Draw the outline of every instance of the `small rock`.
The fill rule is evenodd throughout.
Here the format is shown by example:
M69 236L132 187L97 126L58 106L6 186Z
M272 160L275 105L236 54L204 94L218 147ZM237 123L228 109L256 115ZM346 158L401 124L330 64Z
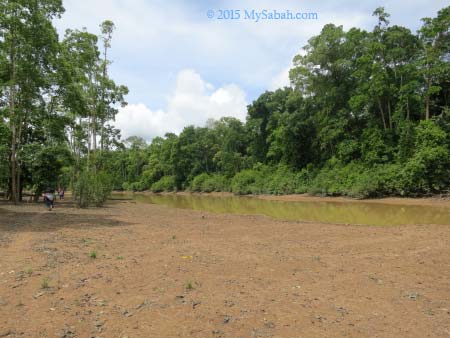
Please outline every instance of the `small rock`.
M419 296L419 294L415 292L411 292L407 294L407 297L412 300L416 300Z
M268 321L264 323L264 326L267 328L271 328L269 329L275 328L275 323L271 322L272 321Z
M127 317L131 317L133 314L127 310L126 310L122 312L123 315Z
M36 294L32 297L34 297L36 299L40 297L46 293L44 292L40 292Z
M226 315L223 320L223 323L226 324L230 322L232 318L231 316Z

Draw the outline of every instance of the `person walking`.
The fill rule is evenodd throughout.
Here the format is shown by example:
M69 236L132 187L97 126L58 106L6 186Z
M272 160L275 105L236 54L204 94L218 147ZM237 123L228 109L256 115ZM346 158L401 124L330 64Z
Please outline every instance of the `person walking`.
M44 194L43 195L44 203L50 212L54 207L54 201L55 199L54 190L48 188Z

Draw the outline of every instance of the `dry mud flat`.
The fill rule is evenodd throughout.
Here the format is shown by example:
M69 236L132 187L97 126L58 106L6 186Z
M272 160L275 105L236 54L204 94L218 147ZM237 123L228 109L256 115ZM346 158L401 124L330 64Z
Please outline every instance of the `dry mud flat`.
M48 212L40 205L0 205L0 337L130 337L293 337L450 337L450 227L433 225L384 227L366 226L349 226L278 221L260 216L219 215L126 201L110 202L104 209L74 209L69 202L58 204L54 211Z

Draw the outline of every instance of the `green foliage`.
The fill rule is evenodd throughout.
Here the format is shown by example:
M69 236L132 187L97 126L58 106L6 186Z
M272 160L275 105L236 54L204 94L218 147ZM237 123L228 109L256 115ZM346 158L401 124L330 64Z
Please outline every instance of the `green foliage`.
M156 192L169 191L167 192L176 191L177 187L176 186L176 181L175 176L163 176L161 179L154 183L151 187L151 191Z
M229 191L229 181L224 175L214 174L210 175L206 173L203 173L193 178L190 186L190 190L196 192L208 192Z
M73 197L77 207L84 208L91 206L95 206L97 207L102 206L109 196L112 190L112 184L110 176L104 172L95 173L94 170L86 170L81 172L74 186L73 193Z
M450 136L449 97L450 69L448 61L449 48L450 7L443 8L435 18L425 18L417 36L404 26L390 26L388 13L381 6L372 13L379 20L371 32L352 27L348 32L341 26L326 24L317 36L311 37L303 52L294 58L294 66L290 71L290 79L294 87L265 92L249 105L246 123L230 118L208 122L205 128L188 126L179 135L169 134L162 138L155 138L150 146L136 154L131 149L127 150L128 173L139 167L135 175L129 175L124 185L125 189L138 190L151 188L155 191L178 189L189 189L193 191L231 191L236 194L282 194L310 192L315 194L340 195L362 198L390 195L415 195L448 191L450 184Z
M45 278L41 281L41 287L42 289L46 289L50 288L49 278L47 277Z
M368 167L360 163L355 162L344 166L334 164L321 170L312 182L309 191L311 194L335 196L343 195L356 198L362 198L377 197L385 195L400 194L398 178L401 177L401 167L394 164L384 165L380 165L372 167Z
M263 193L264 189L263 190L264 182L264 176L262 172L258 170L252 169L248 169L240 172L236 174L233 178L231 182L231 191L236 194L240 195L251 194L258 194Z
M405 190L410 193L431 193L441 191L447 188L450 183L450 156L447 135L434 121L421 121L416 129L415 152L409 161L407 161L404 169L406 181L405 184Z
M442 8L434 18L424 18L422 26L415 35L408 28L389 24L389 15L381 6L372 13L379 21L371 31L326 24L319 34L310 38L302 53L295 56L290 74L292 87L264 92L248 106L246 122L229 117L208 121L204 127L186 126L179 135L170 133L162 137L154 137L150 145L140 137L133 136L120 143L120 132L111 125L120 105L126 105L127 88L116 84L108 75L110 49L115 25L107 19L100 26L100 36L84 30L67 30L61 42L52 21L64 12L61 0L14 1L0 1L0 174L0 188L10 193L11 199L16 203L25 189L38 193L46 187L73 187L75 202L81 207L102 205L112 189L167 191L186 189L194 191L231 191L237 194L281 194L311 192L316 194L343 195L362 198L385 195L412 195L448 192L450 185L450 85L450 34L450 7Z
M272 172L270 176L266 178L264 187L263 192L271 194L285 194L302 193L306 192L307 188L309 184L309 178L310 174L308 173L307 169L303 169L299 172L295 172L285 165L281 165Z

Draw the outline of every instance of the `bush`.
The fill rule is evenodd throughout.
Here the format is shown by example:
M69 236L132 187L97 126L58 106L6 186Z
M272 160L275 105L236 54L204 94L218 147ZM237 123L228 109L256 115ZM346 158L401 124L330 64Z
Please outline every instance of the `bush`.
M152 192L173 191L176 190L176 184L175 177L173 176L163 176L160 180L152 184L151 189Z
M240 195L251 194L258 194L264 192L263 186L264 176L262 172L254 169L248 169L240 172L236 174L233 178L231 182L231 191L236 194Z
M229 191L229 181L224 175L214 174L211 175L204 173L195 177L192 181L190 187L190 191L202 192L225 191Z
M386 195L403 195L402 185L404 181L402 178L402 170L400 166L396 164L389 164L367 167L360 163L351 163L345 166L324 167L313 180L309 189L309 193L335 196L339 195L343 195L356 198L365 198L376 197Z
M310 174L307 169L303 169L300 172L296 173L289 169L289 167L285 165L280 165L275 171L268 176L264 183L263 192L271 194L284 194L303 193L307 191L307 187L309 183L310 179Z
M137 191L141 191L145 190L144 184L140 181L139 182L135 182L128 184L128 190L130 190L134 192Z
M99 172L96 174L92 173L89 169L85 171L81 172L74 186L74 198L75 202L78 207L83 208L93 206L99 207L103 205L106 200L109 196L112 190L112 184L111 177L104 172Z
M202 174L196 176L192 181L190 187L191 191L200 192L200 191L204 191L203 188L205 181L209 179L210 177L210 175L206 173L202 173Z
M431 193L444 190L450 183L450 173L449 169L450 163L450 154L448 149L446 132L433 121L421 121L416 128L415 151L413 155L407 162L403 170L403 188L407 194L426 193Z

